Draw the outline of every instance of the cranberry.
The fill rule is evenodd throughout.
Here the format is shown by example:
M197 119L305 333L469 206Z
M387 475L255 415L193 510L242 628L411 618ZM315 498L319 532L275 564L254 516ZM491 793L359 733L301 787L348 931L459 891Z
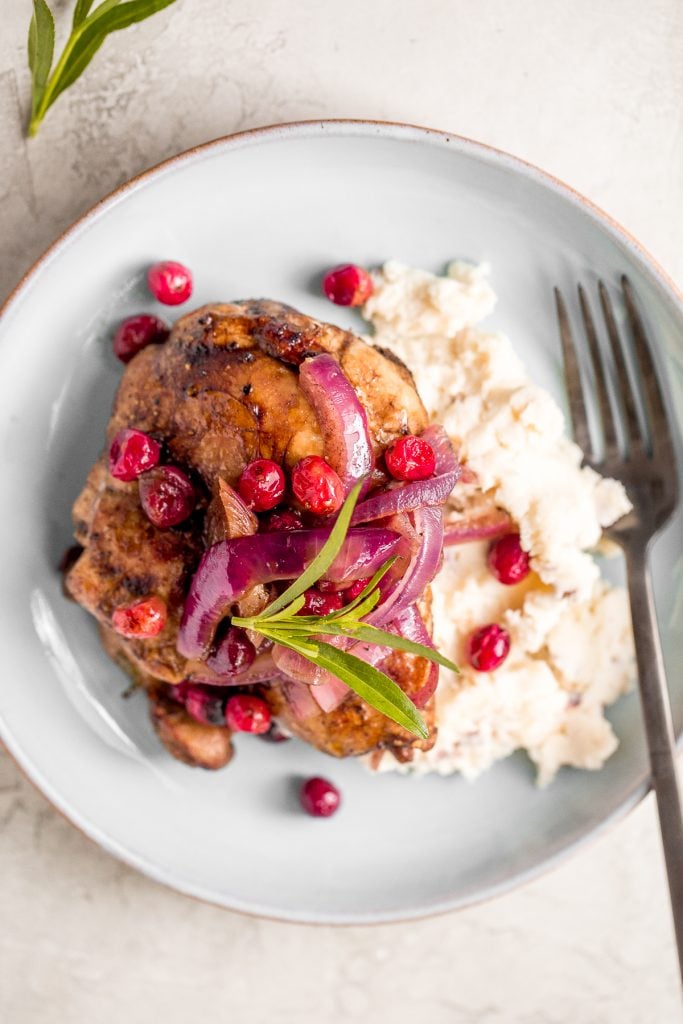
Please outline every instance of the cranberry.
M314 586L323 594L332 593L336 593L344 590L343 584L329 580L319 579Z
M344 601L341 594L329 592L323 593L319 590L315 588L310 588L304 592L305 602L299 614L320 616L329 614L340 609L344 606Z
M327 298L335 304L343 306L359 306L365 303L373 291L373 283L370 274L361 267L351 264L345 264L328 271L323 280L323 291Z
M385 452L385 463L392 477L399 480L408 481L427 479L433 475L435 468L435 458L434 451L430 444L422 439L413 435L407 435L396 440L389 445Z
M164 528L179 524L189 517L195 507L196 497L193 485L184 472L175 466L160 466L139 478L139 490L142 507L150 520L157 527Z
M167 305L178 305L188 300L192 296L193 282L190 270L182 264L174 261L163 261L150 267L147 274L147 281L150 292L160 302Z
M245 732L257 734L264 734L269 730L271 723L271 714L268 704L262 699L253 695L239 694L229 698L226 707L226 718L228 726L235 732Z
M272 460L266 459L258 459L249 463L242 472L238 484L239 493L249 507L257 511L266 511L274 508L282 499L285 493L286 481L284 473L280 466Z
M521 546L519 533L511 533L505 535L492 543L489 550L488 559L488 565L491 572L502 584L513 585L523 580L530 572L529 555Z
M316 455L303 457L292 470L291 479L292 489L296 497L307 510L317 515L331 514L339 510L344 500L344 491L342 483L337 473L324 459Z
M234 626L230 626L207 659L208 668L221 675L234 675L250 667L255 657L255 649L244 630Z
M341 796L338 789L329 781L320 777L312 777L303 784L300 793L300 799L303 807L309 815L320 817L328 817L335 813L341 803Z
M114 334L113 345L114 354L123 362L127 363L143 348L150 344L163 343L168 338L169 328L163 321L156 317L148 314L142 314L123 320Z
M370 582L370 578L362 578L355 581L343 591L344 602L349 603L359 596L365 588Z
M127 638L142 639L151 638L160 634L167 622L167 608L165 602L156 595L131 605L117 607L112 614L112 626L117 633Z
M124 429L118 431L113 440L109 452L109 469L112 476L118 480L127 481L135 480L142 474L154 468L159 461L161 453L161 446L147 434L136 429Z
M264 518L261 525L261 529L265 532L293 531L303 529L304 525L301 513L293 509L273 510L268 516Z
M470 636L468 642L468 652L471 665L478 671L492 671L496 669L505 661L510 649L510 637L505 629L496 624L489 624L473 632Z
M216 688L206 688L196 683L189 683L185 693L185 707L190 716L202 724L222 726L226 724L225 708L226 704L224 693Z

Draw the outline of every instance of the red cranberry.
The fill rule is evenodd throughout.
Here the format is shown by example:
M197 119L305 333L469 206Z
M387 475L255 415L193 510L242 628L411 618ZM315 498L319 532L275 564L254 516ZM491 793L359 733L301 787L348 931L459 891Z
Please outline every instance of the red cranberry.
M235 732L245 732L257 734L264 734L269 730L271 723L271 714L268 704L261 698L245 694L239 694L229 698L226 707L226 718L228 726Z
M156 595L131 605L117 607L112 614L112 626L117 633L127 638L142 639L155 637L161 633L167 621L167 608L165 602Z
M304 528L303 520L301 513L293 509L282 509L273 511L261 521L261 529L265 532L296 531Z
M113 440L109 452L109 469L112 476L118 480L127 481L135 480L142 474L154 468L159 461L161 453L161 446L147 434L136 429L124 429L118 431Z
M337 473L325 460L318 456L306 456L297 463L292 471L291 478L292 489L296 497L307 510L317 515L328 515L338 511L344 500L344 491L342 483Z
M163 343L168 338L169 328L163 321L156 317L148 314L142 314L123 320L114 334L113 345L114 354L123 362L127 363L143 348L150 344Z
M361 267L351 264L345 264L328 271L323 280L323 291L327 298L335 304L343 306L359 306L365 303L373 291L373 283L370 274Z
M365 588L370 582L370 578L362 578L355 581L343 591L344 603L349 603L359 596Z
M407 435L396 440L389 445L385 452L385 463L392 477L399 480L408 481L427 479L433 475L435 468L435 458L434 451L429 443L418 437L411 435Z
M189 517L195 507L196 497L193 485L184 472L175 466L160 466L139 478L139 490L142 507L150 520L157 527L164 528L179 524Z
M185 706L188 714L197 721L207 725L222 726L226 724L225 708L226 702L224 692L216 688L206 688L194 683L189 683L185 693Z
M147 274L148 287L152 294L158 301L167 305L177 305L186 301L191 297L193 286L192 275L189 269L182 264L174 261L163 261L150 267Z
M502 584L513 585L523 580L530 572L529 555L521 546L519 533L510 533L493 542L490 547L488 557L488 565L491 572Z
M319 590L315 588L310 588L304 592L305 602L299 614L320 616L329 614L340 609L344 606L344 601L341 593L335 593L331 592L323 593Z
M286 481L284 473L281 467L273 461L268 459L257 459L248 464L243 471L238 482L238 489L241 496L249 507L257 511L266 511L274 508L283 498L286 486Z
M234 675L250 667L255 657L255 649L244 630L234 626L230 626L224 636L218 643L207 659L208 668L221 675Z
M496 624L489 624L473 632L470 636L468 642L468 652L471 665L478 671L494 671L505 661L510 649L510 637L505 629Z
M336 593L344 590L343 585L338 582L321 579L316 582L315 586L322 594L332 593Z
M303 784L300 793L300 800L305 811L312 816L321 817L328 817L335 813L341 803L341 796L339 790L329 781L320 777L312 777Z

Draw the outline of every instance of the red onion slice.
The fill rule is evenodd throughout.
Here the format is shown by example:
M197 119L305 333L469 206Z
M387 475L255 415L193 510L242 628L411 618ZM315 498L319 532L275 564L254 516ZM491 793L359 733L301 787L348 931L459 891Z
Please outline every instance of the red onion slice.
M295 651L277 644L273 648L272 654L274 663L278 671L288 678L315 688L336 678L326 670L314 664Z
M390 626L389 630L397 632L405 638L434 650L436 649L422 617L417 607L413 604L400 613ZM419 708L423 708L435 692L439 681L439 667L435 662L430 662L430 670L426 683L415 693L410 695L412 701Z
M309 687L311 693L319 708L326 712L332 711L341 704L350 691L349 687L330 672L315 665L296 652L278 645L273 648L273 659L279 671L289 679ZM327 642L339 647L348 646L348 638L332 636L324 638Z
M366 620L370 624L379 627L394 619L405 609L419 599L440 568L442 558L443 540L443 512L441 508L425 507L414 512L414 528L420 540L420 545L403 575L386 594L383 601L370 613Z
M311 695L311 688L305 684L291 680L287 680L282 683L282 691L285 699L291 707L294 717L300 720L303 720L318 712L318 706Z
M319 552L328 538L329 528L299 531L261 534L219 542L205 553L193 578L186 600L177 643L177 650L187 658L203 658L208 653L217 625L234 603L256 584L297 578ZM385 528L360 528L350 530L340 553L324 577L335 582L347 582L373 575L400 546L401 537Z
M305 360L300 367L299 377L302 390L313 406L323 435L324 457L343 482L345 496L360 479L367 478L362 493L368 488L375 462L366 411L359 400L355 391L336 361L331 355L324 353Z
M423 431L421 437L431 445L435 454L435 475L455 471L460 475L461 467L449 437L444 428L437 424L432 424Z
M444 546L452 546L479 540L494 539L504 535L512 530L514 526L513 521L507 512L498 509L456 522L447 523L444 532Z
M234 686L246 686L278 679L281 675L275 662L271 651L267 651L257 656L251 666L238 674L220 674L212 671L205 665L199 665L195 672L192 665L188 666L188 676L191 681L219 687Z
M330 680L317 686L312 686L310 690L312 696L322 711L328 713L333 711L342 704L350 692L350 688L344 683L333 675Z

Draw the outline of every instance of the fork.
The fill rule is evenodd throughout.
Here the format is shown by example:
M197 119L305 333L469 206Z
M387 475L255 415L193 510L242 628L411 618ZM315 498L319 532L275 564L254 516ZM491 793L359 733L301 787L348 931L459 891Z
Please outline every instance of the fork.
M674 443L661 390L643 322L637 308L634 291L627 277L622 275L621 285L638 373L644 395L642 423L638 415L636 390L627 370L625 342L620 335L609 290L601 280L598 284L599 300L614 367L621 410L610 399L607 387L608 368L601 350L587 293L579 284L578 293L587 346L587 361L592 364L599 417L604 437L603 454L592 439L587 412L587 393L563 295L556 287L555 294L570 411L575 439L584 452L585 462L600 473L617 479L624 485L633 508L605 533L620 545L625 557L643 716L651 769L651 781L656 797L675 928L680 972L683 979L683 820L676 772L674 739L669 698L654 605L648 557L649 544L674 513L678 500ZM622 443L616 429L619 423Z

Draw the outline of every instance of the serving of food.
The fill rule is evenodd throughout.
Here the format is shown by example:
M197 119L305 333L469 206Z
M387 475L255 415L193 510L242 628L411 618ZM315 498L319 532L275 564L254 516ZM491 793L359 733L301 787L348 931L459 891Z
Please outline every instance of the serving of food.
M98 619L104 648L146 692L155 729L170 754L189 765L217 770L232 760L234 732L299 738L334 757L362 757L370 769L462 774L472 777L518 748L529 752L546 784L561 765L599 768L617 745L603 709L630 686L633 654L625 593L602 582L590 552L599 547L602 531L630 508L622 486L580 466L581 454L564 436L561 413L548 394L531 384L506 338L484 333L475 324L491 310L495 298L481 268L453 263L443 278L391 262L372 275L356 265L339 266L325 276L324 293L337 305L360 306L374 333L363 338L268 299L208 305L182 316L171 329L147 313L124 321L116 333L113 349L126 366L108 429L108 451L96 462L73 508L77 548L66 576L67 592ZM160 302L174 306L191 298L192 276L183 265L166 261L148 271L149 289ZM320 800L302 800L311 813L329 814L332 785L319 779Z
M403 920L481 900L532 876L633 806L647 790L648 767L637 696L619 698L633 679L631 636L619 560L610 560L601 532L627 509L622 488L583 467L559 411L566 391L551 286L570 296L577 280L630 278L656 323L655 338L678 400L681 311L663 277L608 221L545 176L475 143L408 126L319 122L249 132L195 149L128 184L77 223L29 273L0 314L0 432L4 493L0 632L5 662L0 688L0 735L8 751L52 803L105 850L166 885L227 907L298 921L354 923ZM680 514L652 551L653 578L677 730L681 722ZM473 261L443 265L454 254Z

